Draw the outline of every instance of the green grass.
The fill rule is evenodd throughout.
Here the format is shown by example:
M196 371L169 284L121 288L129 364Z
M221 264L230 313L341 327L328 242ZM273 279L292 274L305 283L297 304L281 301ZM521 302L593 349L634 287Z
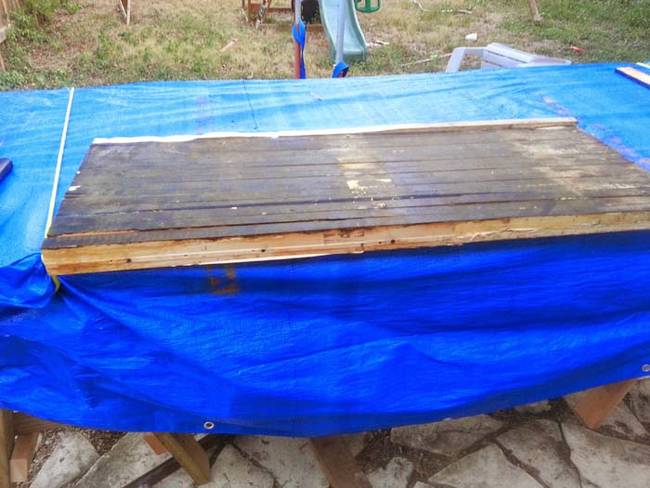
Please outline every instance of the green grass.
M113 0L23 0L23 9L14 13L9 38L0 48L8 69L0 75L0 89L91 85L162 79L288 78L292 76L292 46L289 15L272 15L258 29L246 20L240 9L240 0L195 0L191 2L177 0L135 1L131 27L124 25ZM544 20L537 25L531 20L526 0L419 0L420 6L412 0L384 1L381 12L359 16L368 41L382 46L372 48L368 60L353 66L352 75L368 75L442 70L453 47L466 44L465 35L472 32L479 33L479 45L499 41L527 50L585 62L607 60L650 60L650 0L539 0ZM327 77L331 69L328 44L323 33L310 31L307 51L307 69L310 77ZM574 52L571 45L584 49L582 53ZM225 46L236 40L229 49L222 51Z
M542 23L532 25L527 19L520 16L507 19L501 24L504 29L522 36L541 38L556 42L564 46L574 46L584 49L583 59L587 61L628 60L638 61L650 59L650 0L546 0L540 3L544 19ZM505 4L511 8L518 2L514 0L508 0Z

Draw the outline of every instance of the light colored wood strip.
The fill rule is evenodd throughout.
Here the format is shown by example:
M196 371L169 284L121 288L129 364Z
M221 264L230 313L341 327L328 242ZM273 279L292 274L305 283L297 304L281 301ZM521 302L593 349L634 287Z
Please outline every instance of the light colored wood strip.
M650 229L650 211L638 211L568 216L511 218L478 221L434 223L405 226L392 226L319 232L302 232L234 238L144 242L128 244L91 246L42 250L42 257L49 273L57 275L167 267L259 261L372 251L453 245L485 241L639 230Z
M621 74L626 77L638 82L639 83L644 86L650 88L650 75L634 68L630 67L620 67L616 69L616 72Z
M575 127L577 123L576 118L566 117L549 117L547 118L513 119L454 122L418 124L403 124L381 125L366 127L307 130L296 130L269 132L215 132L197 135L153 136L131 137L97 138L93 140L93 145L108 144L130 144L140 142L187 142L196 140L218 138L269 138L332 135L342 135L372 133L385 133L390 134L420 132L447 132L467 130L522 129L535 129L557 127Z
M621 382L615 383L587 390L577 403L573 408L576 414L586 426L592 429L596 429L600 427L604 421L608 418L632 387L633 387L637 380L628 380Z
M155 433L155 435L161 443L173 456L183 468L190 476L197 485L205 484L210 481L210 470L208 457L205 451L192 435L184 434Z

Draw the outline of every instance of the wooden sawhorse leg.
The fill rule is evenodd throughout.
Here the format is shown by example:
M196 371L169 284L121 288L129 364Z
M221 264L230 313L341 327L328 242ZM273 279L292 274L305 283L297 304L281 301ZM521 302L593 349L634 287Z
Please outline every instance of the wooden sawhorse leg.
M354 457L341 437L311 438L311 443L321 468L332 488L372 488L370 482L355 461Z
M11 488L11 480L9 466L14 444L14 434L12 418L14 414L10 411L0 409L0 488Z
M27 469L21 468L26 474L35 448L35 443L27 442L44 430L67 428L65 425L38 419L31 416L0 409L0 488L12 488L10 466L12 462L21 467L26 463ZM204 484L210 481L210 472L208 455L201 445L196 441L192 435L183 434L157 433L153 435L172 455L180 466L185 469L197 485ZM24 437L25 449L14 448L17 434L19 442Z
M23 425L24 416L16 414L9 410L0 410L0 488L10 488L12 484L27 481L30 467L42 437L38 430L30 430L30 420L27 421L27 426Z
M210 481L210 471L209 460L206 452L196 440L193 435L187 434L153 433L157 440L166 448L179 464L190 476L197 485L205 484Z
M606 419L615 409L638 380L628 380L622 382L606 385L588 390L584 394L573 407L575 413L588 428L595 429L599 428Z

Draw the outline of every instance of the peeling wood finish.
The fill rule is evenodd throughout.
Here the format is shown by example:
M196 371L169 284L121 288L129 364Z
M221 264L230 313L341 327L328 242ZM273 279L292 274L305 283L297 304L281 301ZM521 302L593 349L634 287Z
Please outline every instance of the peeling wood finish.
M650 229L650 175L575 127L575 121L560 119L554 124L532 121L456 124L449 131L440 125L382 132L307 134L276 137L234 137L106 142L92 146L63 202L41 252L50 274L67 274L310 257L320 255L464 244L473 242Z

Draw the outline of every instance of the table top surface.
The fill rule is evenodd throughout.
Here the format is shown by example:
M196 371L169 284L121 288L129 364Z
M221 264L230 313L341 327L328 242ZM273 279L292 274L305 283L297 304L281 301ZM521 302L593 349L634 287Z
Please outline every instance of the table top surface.
M44 259L49 268L61 257L78 272L248 260L272 257L298 257L308 255L468 242L467 232L476 234L473 240L486 240L649 228L646 212L650 211L650 175L571 124L556 125L534 124L463 127L447 130L431 129L278 137L233 137L170 141L136 141L93 145L67 193L43 245ZM182 242L189 246L204 242L209 257L200 258L195 247L191 257L168 258L183 251ZM138 265L138 249L151 253L154 245L158 257ZM102 269L96 262L103 249L112 253ZM236 243L237 253L223 254L225 242ZM219 255L211 254L211 246L219 242ZM162 250L161 243L170 244L174 249ZM527 223L538 230L525 231ZM84 268L83 260L96 264ZM82 254L92 250L94 259ZM251 248L241 247L248 238ZM345 251L345 238L352 247ZM595 217L605 214L615 220Z

